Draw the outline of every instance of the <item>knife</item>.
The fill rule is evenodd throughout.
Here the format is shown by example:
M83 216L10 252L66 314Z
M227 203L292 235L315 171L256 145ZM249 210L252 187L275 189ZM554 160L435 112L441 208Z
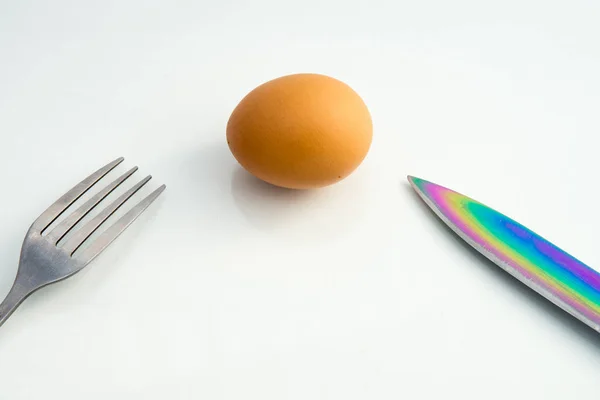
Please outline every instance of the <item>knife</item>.
M408 181L420 197L451 230L470 245L501 268L551 302L590 327L600 333L600 273L591 268L516 221L471 198L437 184L412 176L408 176Z

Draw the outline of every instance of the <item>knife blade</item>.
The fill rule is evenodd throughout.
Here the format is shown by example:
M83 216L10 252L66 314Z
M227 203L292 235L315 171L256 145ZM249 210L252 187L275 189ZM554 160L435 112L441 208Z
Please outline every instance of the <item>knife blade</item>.
M475 200L450 189L416 177L408 176L408 181L419 196L443 222L449 226L453 232L486 257L521 282L591 328L600 333L600 273L585 264L518 222L495 210Z

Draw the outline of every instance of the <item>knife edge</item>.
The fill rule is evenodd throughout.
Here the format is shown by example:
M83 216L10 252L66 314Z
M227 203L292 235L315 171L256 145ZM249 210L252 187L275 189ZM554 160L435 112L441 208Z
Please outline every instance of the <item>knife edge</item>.
M583 263L519 223L477 201L452 190L420 178L408 175L408 180L414 190L433 212L441 220L458 236L476 250L519 281L574 317L600 333L600 274ZM485 216L489 220L478 220L472 209ZM488 241L481 239L487 235ZM547 249L545 253L539 249Z

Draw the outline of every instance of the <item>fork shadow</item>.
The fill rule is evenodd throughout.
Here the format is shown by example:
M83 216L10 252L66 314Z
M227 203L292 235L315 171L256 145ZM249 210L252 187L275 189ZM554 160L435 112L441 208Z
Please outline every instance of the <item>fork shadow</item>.
M559 322L557 325L582 341L588 343L600 356L600 335L591 328L576 318L572 316L517 280L511 276L482 254L472 247L453 232L451 228L441 221L438 217L422 200L409 185L403 185L404 189L411 194L417 206L427 214L438 231L443 232L448 239L456 244L457 248L461 248L463 252L479 264L484 265L486 273L488 273L502 285L507 287L521 297L525 299L536 308L540 312Z

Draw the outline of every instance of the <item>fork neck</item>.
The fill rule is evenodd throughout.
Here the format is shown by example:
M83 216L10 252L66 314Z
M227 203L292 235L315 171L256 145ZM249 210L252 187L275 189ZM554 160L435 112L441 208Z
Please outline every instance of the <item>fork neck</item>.
M4 300L0 305L0 325L1 327L4 323L27 297L31 292L29 291L17 282L15 282Z

